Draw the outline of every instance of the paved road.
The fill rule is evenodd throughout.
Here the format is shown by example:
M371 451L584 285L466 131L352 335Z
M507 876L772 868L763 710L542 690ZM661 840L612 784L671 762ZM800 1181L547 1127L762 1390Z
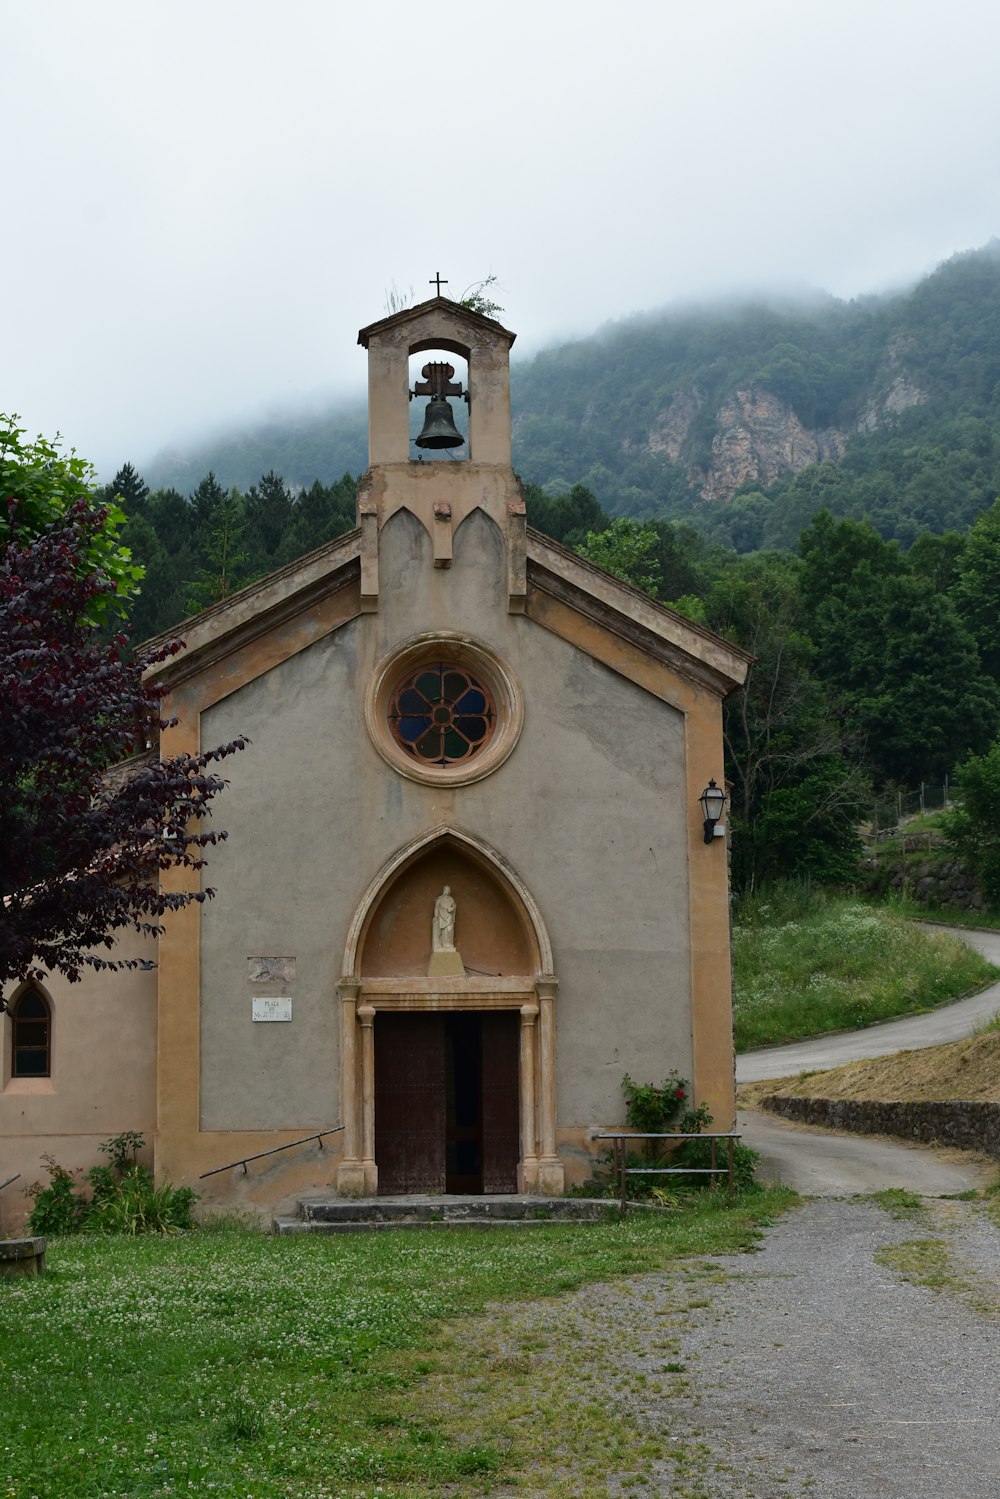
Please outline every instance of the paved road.
M977 995L931 1012L884 1023L853 1032L833 1034L781 1047L763 1049L742 1054L737 1059L737 1083L797 1075L800 1071L834 1067L850 1061L886 1055L905 1049L918 1049L962 1038L971 1034L977 1022L991 1017L1000 1010L1000 982ZM1000 933L946 927L936 928L967 941L993 962L1000 965Z
M979 1158L956 1151L943 1152L872 1137L845 1134L791 1124L772 1115L744 1111L737 1122L747 1144L761 1153L760 1176L769 1181L780 1180L808 1196L843 1196L900 1187L928 1196L947 1195L986 1185L997 1173ZM975 996L930 1013L851 1032L744 1054L737 1059L737 1081L744 1082L797 1075L800 1071L836 1066L849 1061L934 1045L968 1036L977 1022L1000 1011L1000 982ZM944 930L968 941L992 961L1000 964L1000 933L948 928Z
M744 1141L762 1156L757 1175L766 1182L781 1182L807 1196L832 1197L866 1194L899 1187L925 1196L951 1195L988 1185L996 1176L996 1164L989 1166L973 1153L937 1150L876 1137L848 1134L793 1124L776 1116L745 1110L738 1115L737 1128L742 1131Z

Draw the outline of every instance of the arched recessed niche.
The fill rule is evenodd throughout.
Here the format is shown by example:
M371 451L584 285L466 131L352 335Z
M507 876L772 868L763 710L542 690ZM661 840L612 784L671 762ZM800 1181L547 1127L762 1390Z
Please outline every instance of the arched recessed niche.
M496 869L471 849L447 838L418 853L388 881L369 912L360 937L358 971L361 977L421 977L427 974L431 953L431 924L435 901L447 884L457 904L455 943L470 977L529 975L539 972L540 956L530 922L517 895Z

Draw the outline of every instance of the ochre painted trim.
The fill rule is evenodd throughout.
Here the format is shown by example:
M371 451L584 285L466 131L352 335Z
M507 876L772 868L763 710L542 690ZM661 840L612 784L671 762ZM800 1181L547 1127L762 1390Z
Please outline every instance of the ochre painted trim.
M730 941L729 879L727 839L718 838L705 845L702 813L698 798L711 776L723 785L722 702L709 699L685 717L685 771L686 777L692 991L692 1049L696 1102L708 1104L716 1129L730 1130L735 1122L735 1063L732 1039L732 975Z
M691 971L693 1081L697 1103L706 1103L718 1128L730 1128L735 1118L734 1056L732 1042L732 983L729 926L729 883L726 842L720 838L705 846L699 797L710 777L724 784L721 698L719 693L679 675L631 643L608 632L559 601L529 586L527 614L546 628L674 707L684 715L685 768Z
M719 702L720 693L681 675L668 663L650 656L647 650L619 636L610 634L607 630L566 603L532 586L529 581L526 610L528 617L632 682L684 713L697 711L699 703Z
M361 614L360 583L356 577L352 582L319 601L304 614L288 619L270 631L235 648L221 659L213 659L183 683L184 699L193 703L195 713L201 713L239 689L322 639ZM167 712L177 715L173 705L175 688L166 700Z
M176 1182L189 1182L193 1164L192 1147L199 1131L200 1012L200 904L196 902L165 916L158 949L156 1104L157 1114L156 1169ZM169 697L164 710L179 721L161 733L160 750L163 757L200 752L199 716L196 702L181 688ZM200 888L199 872L175 868L164 871L160 880L165 891L194 891Z

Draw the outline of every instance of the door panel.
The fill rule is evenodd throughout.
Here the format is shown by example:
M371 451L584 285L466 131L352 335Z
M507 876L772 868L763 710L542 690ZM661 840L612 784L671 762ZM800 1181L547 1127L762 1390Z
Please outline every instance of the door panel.
M482 1124L483 1192L488 1193L514 1193L517 1189L517 1166L519 1152L519 1015L511 1012L492 1012L482 1014Z
M405 1014L379 1013L375 1021L375 1148L380 1195L445 1191L445 1043L443 1015L435 1014Z
M447 1015L445 1022L446 1052L446 1191L459 1194L481 1194L483 1190L482 1139L481 1036L480 1016L472 1012Z
M516 1193L517 1165L519 1154L519 1015L508 1012L454 1015L381 1012L375 1019L375 1148L380 1195L451 1192Z

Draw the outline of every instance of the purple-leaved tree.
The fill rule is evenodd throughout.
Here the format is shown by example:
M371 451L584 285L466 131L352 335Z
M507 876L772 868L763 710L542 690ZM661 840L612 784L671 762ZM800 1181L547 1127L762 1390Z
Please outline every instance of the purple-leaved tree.
M86 479L70 474L50 445L18 447L8 431L6 448L0 441L0 1011L6 986L56 971L75 982L85 965L110 969L134 964L109 954L121 928L158 932L164 913L211 895L213 891L163 892L159 873L173 867L202 868L204 849L227 835L205 827L212 801L226 783L212 767L247 743L242 739L192 755L156 760L162 690L142 678L145 667L165 660L182 648L176 643L143 658L131 658L123 633L108 637L95 622L112 618L137 578L125 551L114 546L115 514L94 505ZM47 472L66 481L52 505L38 507Z

